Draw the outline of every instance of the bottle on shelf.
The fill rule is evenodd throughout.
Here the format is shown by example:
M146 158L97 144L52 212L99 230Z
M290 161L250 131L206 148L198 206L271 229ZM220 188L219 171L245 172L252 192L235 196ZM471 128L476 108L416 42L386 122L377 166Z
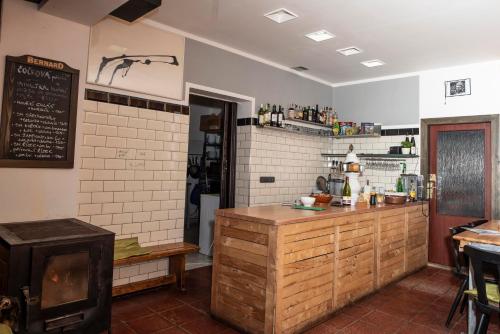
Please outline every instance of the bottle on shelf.
M308 108L307 110L305 106L303 109L303 115L302 120L308 121L307 120L309 119L309 115Z
M314 121L313 120L313 111L310 107L309 105L307 109L308 111L308 119L306 119L310 122Z
M320 118L319 105L318 107L317 103L314 111L314 115L313 122L320 123L321 123Z
M287 115L287 119L294 119L295 117L295 109L293 104L290 104Z
M267 126L269 126L271 121L270 106L270 104L268 103L265 108L265 121L264 125Z
M349 177L346 177L346 179L342 193L342 204L345 205L350 205L351 203L351 189L349 183Z
M277 114L277 127L281 127L280 128L284 127L284 122L283 124L284 117L284 113L282 108L280 104L278 111L279 110Z
M416 155L416 144L414 136L412 136L411 139L411 143L410 154L415 155Z
M370 184L368 179L367 178L365 186L363 188L363 196L366 201L369 201L370 197L371 189Z
M261 104L258 113L258 125L262 127L265 125L265 111L264 106L265 105Z
M301 106L296 106L295 111L296 109L295 115L296 117L294 118L301 120L303 119L303 111Z
M278 114L276 109L276 105L273 105L271 115L271 121L270 125L273 127L276 127L277 125L278 118Z

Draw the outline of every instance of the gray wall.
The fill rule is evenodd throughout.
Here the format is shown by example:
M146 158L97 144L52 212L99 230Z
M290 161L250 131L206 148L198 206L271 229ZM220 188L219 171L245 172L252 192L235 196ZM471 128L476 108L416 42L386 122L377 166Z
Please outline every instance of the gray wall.
M376 122L385 125L396 125L419 124L419 76L410 77L337 87L333 88L333 104L338 112L340 120L360 122Z
M184 81L190 82L257 98L256 99L256 107L263 103L280 104L287 106L291 103L303 105L332 105L332 87L301 77L293 73L281 70L276 68L190 39L186 39L185 64Z

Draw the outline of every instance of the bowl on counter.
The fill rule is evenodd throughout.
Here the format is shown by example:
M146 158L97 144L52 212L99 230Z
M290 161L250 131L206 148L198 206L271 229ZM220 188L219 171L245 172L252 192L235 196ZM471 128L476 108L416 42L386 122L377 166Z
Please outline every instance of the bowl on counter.
M306 196L302 197L300 198L302 199L300 199L304 207L310 207L315 203L316 199L317 198Z
M385 195L385 199L384 200L386 204L402 204L406 203L407 197L406 193L387 193L386 191Z
M333 196L329 194L325 193L321 193L317 194L311 194L310 198L311 197L314 197L316 203L330 203L331 199L332 201Z

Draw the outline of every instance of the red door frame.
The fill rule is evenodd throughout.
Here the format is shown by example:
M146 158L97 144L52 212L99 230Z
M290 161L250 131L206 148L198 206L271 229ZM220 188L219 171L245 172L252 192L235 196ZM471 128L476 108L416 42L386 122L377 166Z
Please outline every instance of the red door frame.
M428 143L429 161L429 174L436 174L437 170L437 162L436 149L438 132L447 131L485 130L485 198L485 215L484 219L491 219L492 174L491 155L491 122L483 122L481 123L443 124L437 125L429 125L429 139ZM453 265L449 246L449 228L465 224L475 219L472 217L437 215L436 195L430 201L429 252L429 262L449 266Z

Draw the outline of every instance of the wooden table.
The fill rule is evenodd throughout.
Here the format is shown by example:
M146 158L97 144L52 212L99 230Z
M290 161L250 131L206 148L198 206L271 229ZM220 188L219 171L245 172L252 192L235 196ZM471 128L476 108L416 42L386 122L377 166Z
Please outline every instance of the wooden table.
M460 249L462 250L465 245L472 243L476 243L489 244L493 245L500 246L500 235L482 235L469 231L465 231L454 236L453 238L460 241ZM469 300L468 311L468 333L470 334L474 333L476 322L475 308L472 300ZM477 228L489 230L500 231L500 220L491 220L477 227ZM474 287L472 268L469 264L469 289L473 289Z

